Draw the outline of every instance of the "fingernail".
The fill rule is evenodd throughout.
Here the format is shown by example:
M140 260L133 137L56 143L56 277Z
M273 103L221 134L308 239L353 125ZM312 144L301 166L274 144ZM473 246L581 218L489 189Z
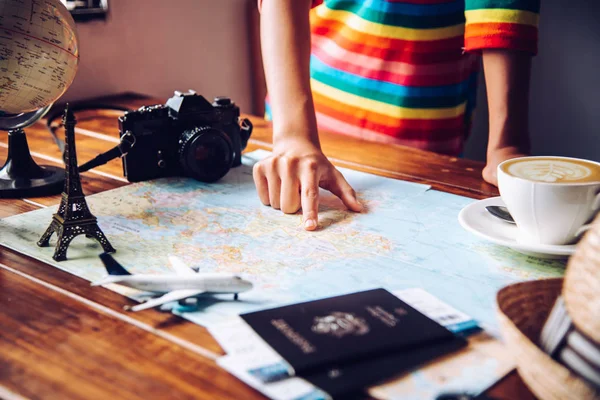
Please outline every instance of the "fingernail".
M309 219L305 221L304 225L306 229L311 230L315 228L316 228L317 225L315 220L311 219Z

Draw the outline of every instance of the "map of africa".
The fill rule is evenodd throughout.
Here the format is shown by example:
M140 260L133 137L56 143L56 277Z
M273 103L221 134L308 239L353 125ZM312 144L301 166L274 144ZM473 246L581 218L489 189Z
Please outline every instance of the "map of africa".
M206 325L221 322L233 315L281 305L380 287L390 290L420 287L479 321L492 333L497 333L495 314L495 295L498 289L515 281L562 276L565 262L537 259L482 241L461 228L457 220L458 211L474 200L433 190L427 186L346 170L342 171L358 193L368 211L358 214L346 211L338 199L324 192L321 200L320 229L314 233L302 230L301 215L286 215L260 203L253 183L251 165L267 152L254 152L244 157L244 165L234 169L219 183L207 184L183 178L172 178L134 184L87 197L89 208L98 218L99 224L117 251L114 257L134 273L173 273L166 258L172 253L204 272L226 272L240 274L254 283L254 289L240 296L240 301L232 301L230 296L201 298L197 307L173 307L175 312L196 323ZM102 251L95 241L80 236L72 242L68 251L68 260L58 263L52 259L54 247L40 248L35 244L50 222L57 207L50 207L0 220L0 243L91 281L101 279L106 273L97 255ZM111 289L133 297L134 293L114 284Z
M61 96L70 85L76 74L79 56L75 23L66 8L57 0L0 0L0 111L13 114L36 110L49 104Z

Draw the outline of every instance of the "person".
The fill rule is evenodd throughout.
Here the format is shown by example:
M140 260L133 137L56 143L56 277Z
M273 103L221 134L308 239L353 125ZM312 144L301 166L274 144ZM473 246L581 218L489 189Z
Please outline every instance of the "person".
M273 153L254 166L253 176L261 202L285 213L295 213L302 207L304 229L313 230L318 226L319 187L331 191L352 211L360 212L363 208L350 185L324 155L320 146L318 130L322 129L375 141L402 144L451 155L460 155L472 121L479 66L483 63L489 112L489 133L486 165L482 176L488 183L497 184L496 167L501 161L529 153L528 120L528 104L531 57L537 53L539 0L309 0L258 0L261 17L261 42L268 95L267 108L273 123Z

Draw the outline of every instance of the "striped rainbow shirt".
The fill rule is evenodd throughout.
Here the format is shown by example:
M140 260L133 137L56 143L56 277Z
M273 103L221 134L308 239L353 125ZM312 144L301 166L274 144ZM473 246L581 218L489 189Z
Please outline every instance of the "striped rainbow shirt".
M509 49L536 53L540 2L535 0L319 0L311 13L312 50L311 61L311 84L319 129L381 142L401 144L447 154L458 155L462 150L464 141L468 134L474 109L481 49ZM267 117L271 113L267 103Z

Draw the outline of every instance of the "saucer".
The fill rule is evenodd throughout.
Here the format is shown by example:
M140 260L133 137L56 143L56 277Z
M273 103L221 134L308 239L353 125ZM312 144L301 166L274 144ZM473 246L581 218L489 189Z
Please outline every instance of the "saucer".
M520 243L516 239L519 230L516 225L505 222L490 214L486 209L487 206L506 206L500 197L495 197L474 202L463 208L459 214L458 218L459 222L463 228L472 233L495 244L507 247L524 254L540 258L565 258L575 253L576 245L551 245Z

